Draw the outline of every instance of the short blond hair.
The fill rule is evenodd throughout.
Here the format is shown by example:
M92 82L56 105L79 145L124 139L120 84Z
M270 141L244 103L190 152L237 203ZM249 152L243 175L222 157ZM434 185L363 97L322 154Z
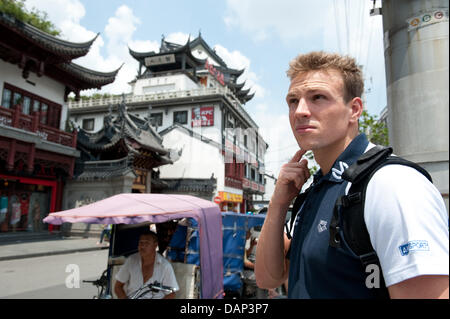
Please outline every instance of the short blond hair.
M289 67L287 74L291 81L300 73L307 73L313 71L324 71L332 69L337 70L342 76L344 87L344 100L347 102L356 97L361 97L364 90L364 84L362 72L358 66L355 59L353 57L340 55L336 53L329 53L321 51L317 51L304 54L300 54L289 63Z

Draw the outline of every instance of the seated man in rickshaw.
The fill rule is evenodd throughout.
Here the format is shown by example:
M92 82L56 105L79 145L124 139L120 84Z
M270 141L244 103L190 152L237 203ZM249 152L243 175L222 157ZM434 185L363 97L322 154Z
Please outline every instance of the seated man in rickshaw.
M158 236L149 229L140 235L138 246L138 252L128 257L116 276L116 282L114 287L114 291L120 300L128 298L145 284L151 284L157 282L164 286L173 287L175 291L179 289L173 269L170 263L156 251L158 244ZM166 294L162 291L149 290L149 292L140 298L163 299L171 299L175 297L175 292Z

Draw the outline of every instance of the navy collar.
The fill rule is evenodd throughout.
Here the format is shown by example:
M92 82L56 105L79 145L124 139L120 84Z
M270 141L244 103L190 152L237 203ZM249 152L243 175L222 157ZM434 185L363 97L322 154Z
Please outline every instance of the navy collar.
M365 134L361 133L355 138L352 141L347 147L341 155L337 158L329 172L324 176L323 176L321 168L314 176L313 184L319 183L320 181L325 180L338 183L342 183L344 181L341 177L344 171L358 159L364 152L368 146L369 142Z

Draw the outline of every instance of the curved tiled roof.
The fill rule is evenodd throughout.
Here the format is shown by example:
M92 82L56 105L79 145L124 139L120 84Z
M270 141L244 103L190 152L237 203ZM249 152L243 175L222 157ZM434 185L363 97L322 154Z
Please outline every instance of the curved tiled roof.
M138 52L133 50L129 48L130 55L138 61L143 63L146 57L154 57L169 54L184 53L193 61L199 65L204 65L206 59L199 59L192 55L190 43L190 39L185 45L179 45L175 44L162 40L162 44L163 43L167 44L165 46L161 45L160 52L148 51L150 52ZM167 45L168 42L171 45Z
M26 79L28 76L29 72L34 72L39 76L44 75L48 76L61 83L66 85L66 94L72 90L78 97L80 90L90 89L95 88L99 89L103 86L113 82L120 68L111 72L99 72L83 67L71 62L72 60L86 55L89 51L98 34L92 39L86 42L80 43L76 43L63 40L49 34L35 27L21 21L5 13L0 11L0 58L10 63L19 65L23 70L22 75Z
M104 121L104 127L99 132L93 133L80 129L78 133L78 142L86 148L86 149L96 151L105 151L115 146L120 142L124 141L126 146L127 146L132 150L148 150L156 153L162 157L169 154L169 151L162 146L162 137L147 125L141 123L137 124L128 113L124 102L119 107L119 115L113 121L111 115L107 115L111 118Z
M81 66L71 62L58 65L58 69L59 68L68 73L78 80L80 80L84 83L80 89L100 88L100 87L114 82L116 76L120 69L122 68L123 64L117 69L113 71L109 72L101 72L92 70Z
M61 57L65 60L71 60L86 55L99 34L98 34L92 39L86 42L78 43L71 42L60 39L45 32L29 24L23 22L3 12L0 12L0 25L6 26L9 29L14 31L34 44L53 54Z

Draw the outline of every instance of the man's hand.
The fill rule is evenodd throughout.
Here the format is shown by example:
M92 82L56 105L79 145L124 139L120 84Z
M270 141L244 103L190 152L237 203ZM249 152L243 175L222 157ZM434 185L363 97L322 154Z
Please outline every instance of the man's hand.
M258 242L256 254L255 273L257 285L262 288L276 288L286 281L289 273L289 263L285 256L288 248L285 245L290 243L285 241L285 235L283 229L286 213L291 202L298 194L305 182L309 179L310 175L306 159L301 160L302 156L307 152L304 150L298 150L290 161L282 166L271 200L269 204L267 214Z
M310 178L310 173L307 166L308 162L306 159L300 160L307 150L298 150L290 161L282 166L271 200L272 204L282 206L289 205L292 200L296 197L304 184Z

